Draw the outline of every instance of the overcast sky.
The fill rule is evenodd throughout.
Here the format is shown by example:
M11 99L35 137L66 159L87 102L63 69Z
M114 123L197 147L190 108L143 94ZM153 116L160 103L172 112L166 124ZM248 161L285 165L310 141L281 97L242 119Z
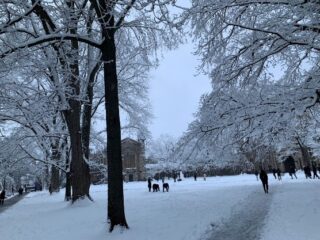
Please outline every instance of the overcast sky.
M199 63L196 56L192 56L192 47L190 43L186 45L182 45L179 49L172 51L163 54L165 58L160 61L160 66L154 71L151 74L150 98L155 118L153 119L153 123L150 127L153 138L157 138L162 134L168 134L178 138L186 130L189 123L194 119L193 115L197 110L201 94L210 92L210 81L208 77L201 75L195 76L197 72L196 68Z

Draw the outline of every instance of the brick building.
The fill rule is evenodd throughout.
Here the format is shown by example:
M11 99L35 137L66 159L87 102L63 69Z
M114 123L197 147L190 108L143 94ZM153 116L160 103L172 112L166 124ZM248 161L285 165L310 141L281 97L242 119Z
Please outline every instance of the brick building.
M125 182L132 181L142 181L146 179L145 160L145 149L143 140L139 140L137 141L130 138L126 138L121 141L122 155L123 177ZM91 179L92 183L97 184L102 183L107 181L107 168L103 168L100 166L91 166L90 169ZM104 152L96 154L92 154L91 158L98 164L103 164L107 167L107 155L106 150Z
M142 181L146 179L145 160L145 151L144 142L143 140L139 140L137 141L130 138L126 138L122 140L122 156L123 170L124 180L127 181Z

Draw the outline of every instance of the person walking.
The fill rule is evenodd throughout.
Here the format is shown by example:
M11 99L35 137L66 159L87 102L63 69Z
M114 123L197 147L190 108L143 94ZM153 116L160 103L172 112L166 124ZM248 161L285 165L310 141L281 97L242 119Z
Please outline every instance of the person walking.
M282 178L281 177L281 171L278 167L277 170L277 175L279 182Z
M316 176L318 179L320 179L320 178L317 173L317 169L315 163L312 164L312 166L313 178L314 180Z
M4 204L5 194L5 190L3 189L0 193L0 205L3 205Z
M310 178L311 180L311 170L309 166L308 165L304 167L304 171L306 179Z
M150 177L148 179L148 187L150 193L151 191L151 189L152 181Z
M261 168L260 175L260 179L262 183L263 187L265 193L268 194L268 176L266 172L262 169Z
M173 175L174 182L176 182L177 176L176 172L174 170Z
M197 174L198 173L194 172L194 180L197 181Z
M272 171L274 178L277 179L276 173L277 175L277 171L274 167L272 170Z
M296 170L294 166L292 165L290 165L289 170L289 174L291 177L291 179L293 179L293 175L297 180L296 171Z

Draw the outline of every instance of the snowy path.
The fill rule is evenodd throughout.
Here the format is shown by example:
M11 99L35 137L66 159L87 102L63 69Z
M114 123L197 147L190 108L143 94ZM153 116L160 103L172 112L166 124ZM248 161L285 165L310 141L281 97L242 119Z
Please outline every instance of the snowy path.
M209 236L208 240L255 240L260 239L260 235L264 226L264 221L267 215L270 208L272 196L278 187L273 186L269 194L264 194L261 186L253 186L255 189L245 200L235 207L234 212L231 217L225 221L219 226L213 226L213 231Z
M286 174L281 182L276 180L269 175L270 194L264 194L261 182L256 180L254 175L245 175L218 177L210 177L205 181L195 181L191 179L185 179L181 182L170 182L170 193L164 192L151 193L147 191L147 182L134 182L124 184L126 215L130 228L127 232L117 228L112 234L107 231L106 211L107 207L107 185L92 186L91 193L96 201L81 201L72 205L64 201L64 191L50 195L47 191L30 193L19 202L0 214L0 227L0 240L49 240L66 239L89 240L194 240L279 240L319 240L320 232L319 224L320 180L305 179L303 173L299 173L297 179L291 179Z
M16 195L10 198L5 200L4 205L0 206L0 213L4 212L6 210L16 203L22 199L23 199L23 198L26 194L21 195L23 196L17 195Z

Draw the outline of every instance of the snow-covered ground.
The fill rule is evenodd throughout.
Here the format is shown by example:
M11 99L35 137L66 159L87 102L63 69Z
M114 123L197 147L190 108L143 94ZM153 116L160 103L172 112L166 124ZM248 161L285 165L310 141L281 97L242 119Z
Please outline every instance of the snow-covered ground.
M71 205L63 201L63 192L51 196L46 192L39 192L31 193L15 205L0 214L0 240L63 240L68 239L89 240L170 240L231 239L241 239L240 235L245 236L246 230L251 232L245 238L269 240L281 239L300 240L315 240L320 239L320 229L318 225L319 212L318 207L320 196L319 192L320 180L306 180L302 174L298 174L299 179L290 179L287 174L280 183L269 173L270 194L264 195L260 181L256 181L255 175L246 175L222 177L211 177L204 181L199 177L197 182L190 178L180 182L168 181L170 185L170 192L148 192L147 183L143 182L126 183L124 186L126 215L130 230L121 231L117 227L112 234L108 232L106 215L107 191L107 185L92 186L91 192L95 201L91 202L87 200ZM226 236L226 231L230 233L230 237ZM232 238L231 234L237 236Z

